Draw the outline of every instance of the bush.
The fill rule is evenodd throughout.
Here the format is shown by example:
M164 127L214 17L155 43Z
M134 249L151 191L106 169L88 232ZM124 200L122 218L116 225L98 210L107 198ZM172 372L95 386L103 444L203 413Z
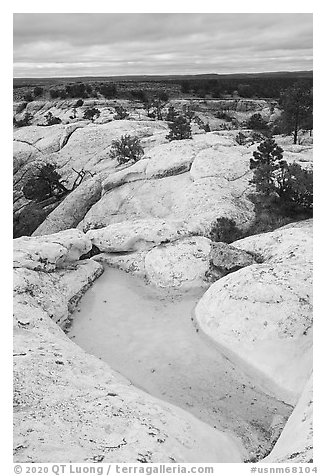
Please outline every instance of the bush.
M85 84L83 83L74 83L76 84L72 84L65 86L66 96L74 98L79 98L77 97L84 98L88 97L88 96Z
M225 217L221 217L216 220L213 225L210 232L209 237L212 241L219 242L231 243L241 238L243 235L242 231L237 227L235 221L231 219Z
M120 105L115 107L116 114L112 117L116 120L121 120L126 119L129 117L129 113L127 111L123 106Z
M41 166L38 170L36 174L27 181L23 187L22 191L26 199L31 200L41 201L52 196L58 195L59 196L69 191L65 187L61 182L61 177L56 170L54 165L48 163Z
M96 119L95 118L99 117L100 113L100 111L96 108L87 108L84 112L83 118L87 120L91 120L92 122Z
M67 94L65 90L63 89L50 89L49 94L50 92L50 97L53 99L62 98L60 99L65 99L67 96Z
M48 127L49 126L57 124L60 124L62 122L60 118L53 116L53 115L50 111L44 116L46 119Z
M180 115L179 115L172 122L168 124L169 126L170 131L168 135L165 137L170 141L175 140L190 139L192 138L191 127L189 122L184 116Z
M171 106L173 105L169 106L168 111L166 117L166 121L171 122L172 122L176 119L177 115L177 113L174 107L175 106Z
M100 93L101 94L107 99L111 99L116 97L117 95L117 88L115 84L109 83L104 83L106 84L101 84L98 89Z
M267 123L262 117L260 113L256 113L251 116L247 122L247 127L256 131L260 131L265 130L268 128Z
M43 93L43 88L38 86L35 87L33 92L35 97L38 97L42 95Z
M124 135L118 140L112 141L112 147L110 153L110 157L118 161L119 165L126 163L130 161L136 162L143 156L144 152L143 148L141 147L139 138L135 137L132 137L128 135Z
M83 106L84 102L82 99L78 99L76 102L75 107L79 107Z
M136 100L138 100L142 102L146 102L147 98L145 91L141 90L131 90L130 93L132 98Z
M24 101L28 102L32 102L33 100L34 99L32 94L30 93L26 93L24 97Z

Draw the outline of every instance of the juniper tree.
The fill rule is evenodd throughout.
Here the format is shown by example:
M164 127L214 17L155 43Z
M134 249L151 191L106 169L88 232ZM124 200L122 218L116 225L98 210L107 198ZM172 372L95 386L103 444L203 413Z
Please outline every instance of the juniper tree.
M184 116L180 115L179 115L172 122L168 124L169 126L170 131L168 135L165 137L170 141L175 140L190 139L192 138L191 127L189 122Z

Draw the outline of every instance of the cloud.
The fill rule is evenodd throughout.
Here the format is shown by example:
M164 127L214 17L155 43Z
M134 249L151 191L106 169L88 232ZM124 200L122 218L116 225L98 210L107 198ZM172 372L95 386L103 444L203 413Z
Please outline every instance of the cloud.
M88 75L155 74L177 74L215 72L215 73L288 70L303 69L312 69L312 14L306 14L116 14L14 14L14 76L65 76Z

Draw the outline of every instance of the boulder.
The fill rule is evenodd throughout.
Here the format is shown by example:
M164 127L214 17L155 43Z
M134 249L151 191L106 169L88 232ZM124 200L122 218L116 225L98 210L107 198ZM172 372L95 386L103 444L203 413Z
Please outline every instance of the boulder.
M189 170L194 159L202 146L198 143L190 139L186 140L180 140L157 146L147 152L146 157L150 159L147 165L146 172L146 178L160 178L183 173Z
M149 220L135 220L128 222L123 222L110 225L103 228L87 231L86 236L100 251L109 253L116 252L126 252L150 249L163 242L173 241L183 236L187 236L189 232L185 222L175 220L147 219Z
M250 237L233 243L236 247L261 256L265 263L248 266L221 279L212 285L200 300L195 311L196 319L201 329L217 343L224 353L262 381L263 385L277 396L290 404L296 403L310 374L312 366L312 265L311 261L312 245L311 221L300 225L288 226L273 232Z
M195 236L197 237L184 238L172 243L158 246L149 251L145 257L145 268L146 276L150 283L160 287L186 287L201 286L204 284L206 275L209 269L210 263L209 256L211 249L211 241L207 238Z
M15 268L25 268L33 270L44 271L49 272L68 265L73 262L77 261L80 257L92 249L92 242L80 231L76 229L70 229L55 234L36 237L22 237L14 240L14 253L13 264Z
M271 453L260 462L264 463L313 463L313 380L311 375L296 406L285 426Z
M212 246L210 256L210 272L214 279L214 280L219 279L224 276L228 274L236 271L242 268L250 265L256 263L256 261L252 254L228 244L221 242L212 242Z

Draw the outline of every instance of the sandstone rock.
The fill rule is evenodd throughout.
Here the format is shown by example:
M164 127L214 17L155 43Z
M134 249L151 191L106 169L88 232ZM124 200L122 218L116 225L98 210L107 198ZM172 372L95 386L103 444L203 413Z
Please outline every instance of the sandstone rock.
M116 160L112 159L110 156L112 141L118 139L123 135L127 134L138 137L142 140L155 133L166 129L166 125L160 121L138 121L123 120L119 121L114 121L104 124L90 124L83 129L78 129L71 136L67 144L57 153L53 154L52 159L58 166L62 175L68 180L69 185L75 176L72 170L72 167L78 170L84 169L94 173L98 173L104 170L109 171L114 171L117 164Z
M274 231L251 236L245 238L231 243L235 247L260 256L264 262L271 263L281 263L285 261L292 263L305 263L309 265L309 272L311 271L313 258L313 236L312 231L314 222L310 219L287 225Z
M137 389L100 360L86 353L68 339L56 323L64 327L69 319L69 314L84 291L102 271L102 266L91 259L71 265L70 269L58 269L50 273L22 267L15 269L14 292L14 461L21 463L31 461L44 463L54 461L61 463L74 462L167 462L241 462L243 451L241 444L236 440L208 426L182 410L154 398ZM67 231L56 235L57 242L66 241ZM30 249L33 242L40 248L41 238L30 238Z
M312 453L313 443L313 394L312 385L314 380L310 377L295 408L274 448L270 454L262 460L262 463L311 463L313 457Z
M250 237L232 244L237 247L262 256L265 260L264 264L251 265L221 279L210 287L196 307L196 318L200 326L223 350L228 355L249 371L258 375L266 387L288 403L295 404L311 372L312 362L312 308L311 223L306 223L301 226L285 227L274 232Z
M256 263L256 261L252 254L240 249L222 242L212 242L212 247L210 255L210 273L215 279L219 279L224 276L228 274L236 271L242 268L250 265Z
M234 195L225 186L221 187L220 182L213 177L203 178L193 183L188 172L180 175L151 180L139 181L125 184L104 194L101 199L92 207L78 227L85 231L89 229L107 226L109 224L138 219L146 219L159 218L169 220L182 220L189 223L189 228L193 227L190 222L201 222L203 227L200 234L210 230L212 224L218 217L225 216L235 220L237 225L242 228L249 226L254 217L254 208L252 203L244 197L239 196L236 191Z
M111 174L104 180L102 184L103 192L107 192L126 183L140 180L144 180L146 177L146 169L150 159L143 159L133 164L116 171Z
M90 286L94 280L102 274L103 268L100 263L90 260L78 263L74 263L69 269L58 269L52 272L36 271L29 268L22 267L14 269L14 321L19 328L30 329L44 324L44 322L38 322L38 315L40 315L40 321L46 318L41 318L41 311L46 313L55 323L64 327L68 321L69 314L74 310L76 304L82 295Z
M145 257L149 250L144 250L142 251L138 251L127 253L101 253L96 255L92 257L92 259L101 263L106 264L113 268L116 268L139 277L145 278L146 274L145 267Z
M160 178L185 172L189 170L193 160L201 148L200 144L189 139L187 140L173 141L167 144L157 146L150 150L145 156L151 159L148 163L146 170L146 178Z
M81 232L75 229L71 229L59 233L37 237L22 237L14 240L14 267L19 268L24 268L41 271L52 271L56 269L78 260L81 256L89 251L92 247L90 240Z
M164 245L160 245L149 251L145 257L145 266L146 276L150 283L160 287L187 287L203 285L204 280L209 268L209 256L211 248L211 241L203 237L193 237L181 239L175 242Z
M84 217L87 212L100 198L102 189L101 182L96 176L83 182L72 192L56 207L54 211L50 213L39 227L34 231L33 236L45 235L76 227L78 224Z
M100 229L91 230L86 233L86 237L103 252L123 252L147 249L151 249L158 244L175 240L189 233L185 223L181 221L168 221L157 219L150 219L148 220L135 220L128 222L116 223Z

